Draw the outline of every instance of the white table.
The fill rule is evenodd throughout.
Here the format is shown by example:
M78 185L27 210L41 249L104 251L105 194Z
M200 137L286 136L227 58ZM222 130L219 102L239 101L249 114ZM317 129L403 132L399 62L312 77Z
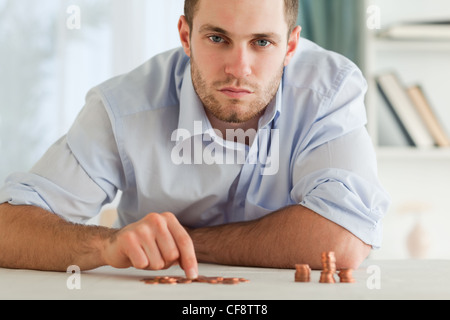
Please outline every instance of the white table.
M121 270L105 267L79 274L80 289L69 289L67 283L72 274L62 273L0 269L0 299L81 299L85 300L98 299L195 300L292 300L315 299L450 299L450 261L439 260L423 260L411 261L407 260L389 261L368 260L353 274L357 282L352 284L341 283L331 284L319 284L320 271L313 271L310 283L294 283L295 270L262 269L200 264L199 269L201 275L210 276L239 277L247 278L251 282L234 285L215 285L204 283L169 285L147 285L140 281L146 277L158 275L184 275L180 267L158 272L154 272L131 269Z

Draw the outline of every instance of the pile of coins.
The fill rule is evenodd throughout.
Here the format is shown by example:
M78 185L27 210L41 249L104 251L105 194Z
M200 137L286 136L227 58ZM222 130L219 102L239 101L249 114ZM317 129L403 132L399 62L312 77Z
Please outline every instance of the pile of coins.
M156 276L154 277L147 278L140 280L143 282L150 285L163 284L183 284L198 283L221 284L233 284L231 285L247 282L249 282L249 280L242 278L228 277L230 278L218 277L210 277L200 276L196 279L192 280L179 276Z
M343 283L352 283L356 282L352 274L353 274L353 270L351 269L342 269L339 273L340 282Z
M295 266L296 270L295 277L295 282L310 282L311 269L310 268L308 264L296 264Z
M334 274L336 271L336 260L334 252L323 252L322 255L322 265L323 267L320 278L320 283L335 283Z
M336 260L334 252L323 252L321 257L322 265L322 270L319 282L322 283L336 283L334 275L336 272ZM295 264L296 271L295 276L295 282L310 282L311 270L308 264ZM353 269L341 269L338 275L341 283L352 283L356 282L353 276Z

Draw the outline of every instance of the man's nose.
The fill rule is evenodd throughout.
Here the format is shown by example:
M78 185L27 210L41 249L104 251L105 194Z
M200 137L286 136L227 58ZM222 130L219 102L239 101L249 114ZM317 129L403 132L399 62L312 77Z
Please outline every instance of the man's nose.
M238 79L247 77L252 73L251 62L251 54L248 48L244 46L240 46L232 49L229 53L226 59L225 73L229 74Z

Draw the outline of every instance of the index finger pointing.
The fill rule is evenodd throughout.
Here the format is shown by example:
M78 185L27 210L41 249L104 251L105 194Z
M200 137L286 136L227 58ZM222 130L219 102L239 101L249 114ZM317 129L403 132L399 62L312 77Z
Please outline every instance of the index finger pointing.
M179 262L180 260L180 265L185 272L188 279L194 279L198 278L198 264L193 243L191 238L183 226L179 222L174 215L170 214L170 223L168 223L169 230L172 235L174 239L180 255Z

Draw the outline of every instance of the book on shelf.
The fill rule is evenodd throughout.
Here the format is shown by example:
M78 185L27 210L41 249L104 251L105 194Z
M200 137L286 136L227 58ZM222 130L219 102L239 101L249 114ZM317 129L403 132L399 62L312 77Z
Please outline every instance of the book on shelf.
M398 23L390 26L380 32L379 35L381 37L404 40L450 40L450 20L444 20L440 21L418 22Z
M392 72L379 75L375 78L378 87L384 99L395 118L398 125L405 136L409 145L422 148L428 148L436 146L436 143L425 123L423 119L420 115L402 83L399 78L395 73Z
M413 85L406 90L417 111L420 115L424 121L426 126L436 142L437 146L442 147L450 147L450 138L441 124L438 118L433 110L429 101L420 85Z

